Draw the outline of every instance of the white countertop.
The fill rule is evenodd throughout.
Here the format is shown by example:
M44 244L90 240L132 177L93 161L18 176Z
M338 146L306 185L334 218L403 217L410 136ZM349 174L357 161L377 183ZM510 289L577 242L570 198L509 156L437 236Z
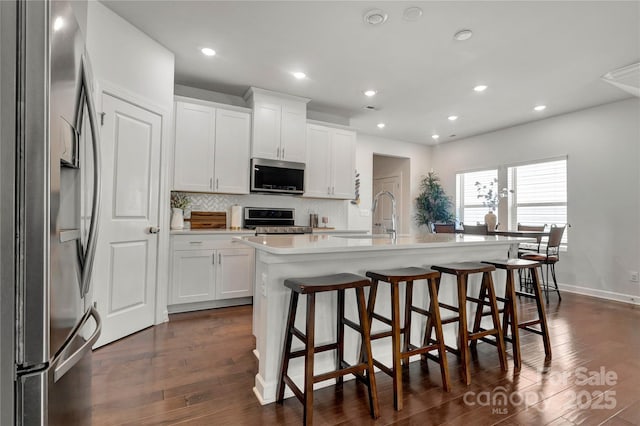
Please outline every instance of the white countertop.
M255 230L249 229L232 230L228 228L220 229L192 229L185 227L184 229L178 230L171 230L169 235L198 235L215 234L244 235L255 235ZM313 228L313 234L364 234L368 233L368 230L353 230L329 228L325 229L321 228Z
M299 254L368 251L455 247L469 246L504 245L509 243L532 242L534 238L520 238L496 236L485 236L458 234L433 234L398 236L395 241L388 237L377 235L329 235L308 234L304 235L285 235L251 236L235 237L235 239L258 250L274 254Z

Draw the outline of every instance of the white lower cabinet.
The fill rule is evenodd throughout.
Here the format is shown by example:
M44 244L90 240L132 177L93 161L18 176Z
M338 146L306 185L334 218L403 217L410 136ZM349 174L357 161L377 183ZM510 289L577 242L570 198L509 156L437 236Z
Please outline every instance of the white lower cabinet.
M171 266L168 304L170 313L227 306L244 303L250 303L249 297L253 296L255 263L254 258L254 249L242 246L232 241L232 237L215 235L173 235L171 243Z

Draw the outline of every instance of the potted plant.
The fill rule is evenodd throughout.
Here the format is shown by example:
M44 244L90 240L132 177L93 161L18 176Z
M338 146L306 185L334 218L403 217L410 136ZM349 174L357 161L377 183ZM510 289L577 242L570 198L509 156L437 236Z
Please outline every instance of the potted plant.
M186 194L177 192L171 194L170 204L172 209L171 225L171 229L184 229L184 209L188 208L190 204L190 200Z
M508 192L512 192L514 191L509 191L505 188L499 191L497 188L498 180L499 179L495 178L487 184L483 184L477 180L475 183L477 194L477 198L482 200L483 206L488 207L490 211L484 216L485 223L490 231L496 230L497 221L497 217L494 212L498 207L501 198L506 197Z
M416 199L416 213L415 220L420 225L427 225L429 232L433 232L433 223L448 223L453 222L455 217L452 211L453 204L451 200L446 194L440 183L440 179L435 172L431 171L422 179L420 186L420 193Z

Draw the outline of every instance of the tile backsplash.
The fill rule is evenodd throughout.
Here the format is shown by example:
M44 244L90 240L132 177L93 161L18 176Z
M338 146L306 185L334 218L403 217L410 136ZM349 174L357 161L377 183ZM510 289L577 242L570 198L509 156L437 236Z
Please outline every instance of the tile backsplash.
M191 207L185 211L185 218L190 217L191 210L200 211L227 211L227 223L229 223L229 215L232 205L237 204L243 207L251 207L294 208L296 215L295 225L309 225L309 213L317 213L319 218L325 216L329 218L327 226L339 229L346 229L348 224L348 200L329 200L304 198L295 196L254 194L244 195L200 193L185 193L191 201Z

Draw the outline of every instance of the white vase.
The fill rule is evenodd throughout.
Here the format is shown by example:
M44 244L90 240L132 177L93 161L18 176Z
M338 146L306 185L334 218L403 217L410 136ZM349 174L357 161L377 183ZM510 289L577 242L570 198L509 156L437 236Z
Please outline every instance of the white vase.
M183 229L184 227L184 221L183 210L179 208L172 208L172 212L171 223L170 225L171 229Z
M493 232L496 228L497 222L497 216L492 212L494 211L489 211L484 217L485 225L486 223L489 232Z

